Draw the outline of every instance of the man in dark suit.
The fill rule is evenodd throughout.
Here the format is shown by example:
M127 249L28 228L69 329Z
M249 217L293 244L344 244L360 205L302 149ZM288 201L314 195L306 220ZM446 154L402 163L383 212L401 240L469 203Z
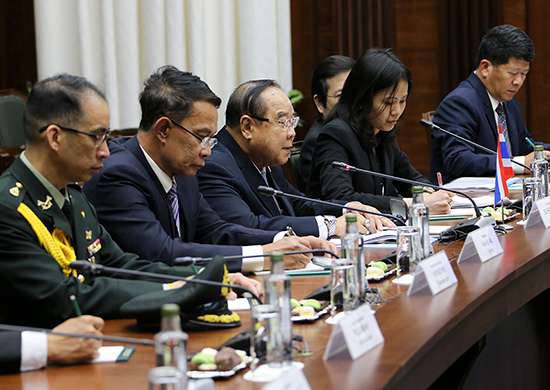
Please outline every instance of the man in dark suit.
M333 247L312 237L288 237L272 243L277 231L266 231L248 228L224 221L209 206L199 191L196 173L202 167L216 142L217 109L221 101L200 78L167 65L160 69L145 82L145 87L140 96L142 115L138 136L112 146L112 155L106 162L103 170L86 185L85 192L96 207L100 220L123 249L131 250L142 256L169 263L176 257L185 256L209 257L215 254L232 255L249 254L258 256L254 258L227 262L231 271L253 271L265 268L263 254L278 249L283 251L311 249L313 247ZM285 256L286 265L290 267L302 267L309 259L306 255Z
M48 365L73 364L92 360L98 355L98 349L101 345L100 340L69 337L30 331L18 332L6 331L0 333L0 343L2 347L0 351L0 373L14 373L20 371L26 371L38 369ZM72 318L63 322L53 329L54 332L81 334L98 336L102 335L101 331L104 323L101 318L87 315Z
M516 161L529 167L534 155L526 137L530 137L515 96L522 87L534 56L533 43L527 34L519 28L509 25L501 25L493 28L481 39L477 69L442 101L434 115L434 123L447 130L496 151L497 147L497 125L502 127L508 146L509 151ZM465 176L494 176L496 171L496 155L484 152L475 147L466 145L455 138L434 129L432 133L432 175L441 172L446 181ZM520 174L525 173L521 167L513 163L515 173Z
M0 297L0 322L50 327L80 312L108 318L133 317L140 315L159 315L163 303L179 303L186 313L201 304L221 300L220 289L187 284L180 288L169 290L160 283L142 280L115 279L104 276L80 275L70 267L71 262L78 259L126 269L164 273L169 275L188 276L196 274L192 267L173 267L140 259L136 255L123 252L97 220L95 211L84 195L79 186L71 183L84 182L100 169L109 152L105 142L108 137L109 111L104 95L93 85L81 77L62 74L38 82L33 88L27 101L25 116L26 149L0 178ZM223 261L216 261L205 268L197 277L221 282L225 274ZM249 280L235 275L234 281L250 286ZM136 307L135 300L141 303L141 307Z
M273 80L256 80L243 83L232 94L228 102L226 113L226 127L216 136L220 144L215 150L203 169L198 174L201 191L211 206L226 220L255 228L280 230L290 225L299 235L314 235L325 238L335 235L342 236L345 232L345 218L341 215L344 202L338 202L341 206L327 206L297 199L268 196L262 194L257 190L258 186L269 186L292 194L303 195L287 181L280 166L287 162L295 133L294 129L298 120L288 97ZM383 218L369 216L370 220L359 215L359 230L364 233L368 232L367 226L373 221L372 229L391 223ZM373 211L377 210L356 202L349 205Z

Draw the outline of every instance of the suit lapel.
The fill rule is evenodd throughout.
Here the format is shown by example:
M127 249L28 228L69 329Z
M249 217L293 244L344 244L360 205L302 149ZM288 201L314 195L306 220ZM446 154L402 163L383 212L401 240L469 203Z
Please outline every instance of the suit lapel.
M495 119L495 114L490 101L487 90L483 84L476 75L472 73L469 77L468 80L473 87L476 91L482 103L484 108L485 118L492 132L493 136L493 149L497 150L496 149L496 141L498 137L497 129L497 125Z
M225 145L232 155L240 169L251 191L258 200L265 208L265 213L271 216L276 216L280 215L279 210L273 198L274 197L262 195L257 191L258 186L266 186L267 184L258 170L247 155L242 150L225 128L220 131L217 137L219 141Z
M171 211L167 195L162 185L147 160L138 142L137 138L135 136L125 143L126 148L135 156L149 176L150 182L154 187L152 194L157 205L158 213L157 217L167 233L171 235L171 237L177 237L178 235L177 229ZM182 221L181 214L182 207L180 207L180 222Z

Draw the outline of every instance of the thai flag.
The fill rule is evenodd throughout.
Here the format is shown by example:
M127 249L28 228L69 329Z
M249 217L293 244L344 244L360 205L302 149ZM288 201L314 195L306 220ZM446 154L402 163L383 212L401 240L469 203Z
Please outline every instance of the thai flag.
M506 140L501 126L499 124L498 129L497 156L496 163L495 191L494 204L495 207L508 197L509 193L507 185L507 180L513 176L513 169L511 165L511 158L510 153L508 150Z

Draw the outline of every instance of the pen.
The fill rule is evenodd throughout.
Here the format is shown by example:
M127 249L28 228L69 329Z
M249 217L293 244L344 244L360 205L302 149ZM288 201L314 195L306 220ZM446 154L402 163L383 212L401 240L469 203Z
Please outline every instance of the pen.
M291 237L293 236L297 236L297 234L296 234L291 226L286 226L286 236Z
M441 172L437 172L436 174L438 185L438 186L442 186L443 185L443 181Z
M528 137L525 137L525 139L533 149L535 149L535 145L533 141Z
M74 294L69 297L73 305L74 309L75 312L77 316L81 316L82 314L81 310L80 309L79 305Z

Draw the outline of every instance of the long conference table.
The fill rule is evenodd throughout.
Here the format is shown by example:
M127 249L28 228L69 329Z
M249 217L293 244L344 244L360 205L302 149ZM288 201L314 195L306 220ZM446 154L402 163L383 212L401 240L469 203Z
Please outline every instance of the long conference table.
M459 282L455 285L433 297L429 292L409 297L406 293L407 288L395 284L390 280L370 285L379 289L386 302L376 309L375 315L384 337L384 342L355 360L345 356L324 362L323 353L333 327L324 323L324 318L312 323L294 325L295 332L305 337L312 352L311 356L300 359L304 364L304 373L312 389L316 389L437 388L522 388L529 389L550 388L549 368L550 356L550 312L547 308L548 290L550 286L550 232L540 225L527 230L518 225L509 234L499 237L505 253L484 263L469 261L457 265L456 261L464 241L436 245L436 251L445 250ZM138 347L128 363L87 364L68 367L52 367L42 370L15 375L0 376L0 389L147 389L147 376L155 361L153 347ZM249 313L241 311L242 327L228 330L191 333L188 346L190 354L207 346L217 347L233 335L250 327ZM111 320L106 322L105 334L151 338L152 334L136 330L134 320ZM326 276L292 278L293 296L300 298L329 280ZM261 386L245 381L241 372L234 377L216 382L216 389L257 389ZM368 256L379 257L373 250Z

